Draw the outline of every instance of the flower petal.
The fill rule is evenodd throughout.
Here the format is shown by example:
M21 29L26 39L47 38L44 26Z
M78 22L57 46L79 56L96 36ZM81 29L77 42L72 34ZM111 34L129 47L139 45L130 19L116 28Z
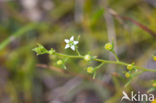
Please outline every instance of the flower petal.
M68 44L66 44L65 49L69 48L71 46Z
M74 41L74 45L77 45L79 42L78 41Z
M74 51L75 51L75 46L73 44L70 48Z
M70 39L70 41L74 41L74 37L73 35Z
M69 40L67 39L65 39L65 43L69 43Z

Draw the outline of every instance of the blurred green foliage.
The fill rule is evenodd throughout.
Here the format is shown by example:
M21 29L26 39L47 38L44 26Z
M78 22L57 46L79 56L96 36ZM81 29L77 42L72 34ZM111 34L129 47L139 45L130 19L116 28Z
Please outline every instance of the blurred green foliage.
M70 54L75 54L69 50L64 50L65 43L63 39L68 38L72 35L76 37L80 35L79 51L84 55L91 51L93 56L95 55L100 58L109 59L109 53L103 49L105 43L109 41L108 27L104 15L108 12L108 8L112 9L119 15L128 17L134 19L154 32L156 32L156 6L152 5L148 1L140 0L79 0L82 2L77 7L83 10L79 14L83 18L78 22L76 22L75 17L76 12L75 9L75 0L36 0L39 2L31 9L26 8L26 3L21 3L25 0L18 0L2 1L0 0L0 89L0 103L54 103L55 98L55 89L62 88L67 85L68 95L62 94L64 89L60 92L61 97L58 96L60 103L81 103L75 101L80 98L84 100L80 97L81 93L86 98L86 103L116 103L120 101L123 85L128 82L123 77L121 66L116 66L114 71L110 73L109 70L110 69L109 65L104 66L103 69L99 70L96 80L92 80L83 68L88 66L86 62L79 60L69 60L67 66L67 72L58 67L53 67L56 63L51 60L53 59L60 59L53 56L49 57L48 55L36 56L32 49L37 43L41 43L48 49L53 48L60 52L64 52ZM118 54L121 60L131 63L134 61L137 65L143 66L149 62L156 49L155 37L145 30L136 25L132 22L128 20L123 20L113 15L112 16L113 19L116 37ZM147 80L143 80L135 77L134 84L137 80L137 86L143 86L139 89L143 91L148 88L153 84ZM77 77L77 76L81 78L80 83L75 80L72 84L74 89L70 90L71 87L66 84L72 79ZM127 91L137 89L130 86L127 87ZM90 62L91 66L97 65L97 62ZM34 16L40 19L33 20L32 18ZM37 64L45 64L41 66ZM49 66L53 66L51 70ZM150 81L154 78L150 77Z

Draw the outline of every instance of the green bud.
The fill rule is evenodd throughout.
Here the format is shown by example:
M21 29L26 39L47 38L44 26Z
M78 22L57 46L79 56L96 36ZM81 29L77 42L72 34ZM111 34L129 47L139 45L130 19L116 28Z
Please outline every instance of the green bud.
M106 45L105 43L105 48L106 50L111 51L113 50L113 46L112 43L107 43Z
M156 82L155 82L152 84L155 89L156 87Z
M131 64L129 64L128 66L127 64L127 69L130 70L131 70L135 67Z
M153 56L153 60L156 61L156 56Z
M91 56L87 54L87 55L84 56L84 60L86 61L90 61L91 60Z
M57 65L62 65L63 63L63 61L62 60L58 60L57 63Z
M87 70L88 73L91 74L94 72L94 68L92 67L88 67Z
M49 53L49 55L53 55L55 52L56 51L52 48L48 51Z
M37 53L37 55L45 54L48 53L47 49L43 48L45 47L40 44L36 44L39 46L33 49L32 50Z
M131 74L128 72L126 72L125 75L126 78L130 78Z

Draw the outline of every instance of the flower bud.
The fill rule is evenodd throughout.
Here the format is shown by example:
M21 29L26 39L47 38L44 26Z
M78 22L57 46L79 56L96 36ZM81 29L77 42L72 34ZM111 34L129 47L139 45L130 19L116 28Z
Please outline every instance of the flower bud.
M91 56L87 54L87 55L84 56L84 60L86 61L90 61L91 60Z
M156 82L155 82L152 84L155 89L156 87Z
M127 69L130 70L134 69L133 68L133 66L134 65L131 64L127 65Z
M57 65L62 65L63 63L63 61L62 60L58 60L57 63Z
M112 51L113 47L114 46L110 43L106 43L108 44L105 44L105 49L109 51Z
M49 55L53 55L55 52L56 51L52 48L48 51L49 53Z
M126 78L130 78L130 76L131 76L129 72L126 72L125 75Z
M37 55L45 54L48 53L47 49L43 48L45 47L40 44L36 44L39 46L33 49L32 50L37 53Z
M153 56L153 60L156 61L156 56Z
M87 70L88 73L92 74L94 72L94 68L92 67L88 67Z

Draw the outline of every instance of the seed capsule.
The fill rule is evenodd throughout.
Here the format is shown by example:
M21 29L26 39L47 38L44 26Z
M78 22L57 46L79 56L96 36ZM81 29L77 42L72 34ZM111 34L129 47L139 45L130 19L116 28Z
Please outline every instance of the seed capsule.
M156 89L156 81L154 84L153 82L153 87L155 87Z
M63 61L62 60L58 60L57 63L57 65L59 65L63 64Z
M88 67L87 70L87 72L91 74L92 72L93 74L94 68L92 67Z
M134 69L133 68L133 66L134 65L131 64L127 65L127 69L130 70Z
M153 60L156 61L156 56L153 56Z
M106 45L105 43L105 49L109 51L111 51L113 49L113 45L111 43L107 43Z
M87 55L84 56L84 60L86 61L90 61L91 60L91 56L87 54Z
M127 72L125 75L126 78L130 78L131 74L130 76L130 73Z

